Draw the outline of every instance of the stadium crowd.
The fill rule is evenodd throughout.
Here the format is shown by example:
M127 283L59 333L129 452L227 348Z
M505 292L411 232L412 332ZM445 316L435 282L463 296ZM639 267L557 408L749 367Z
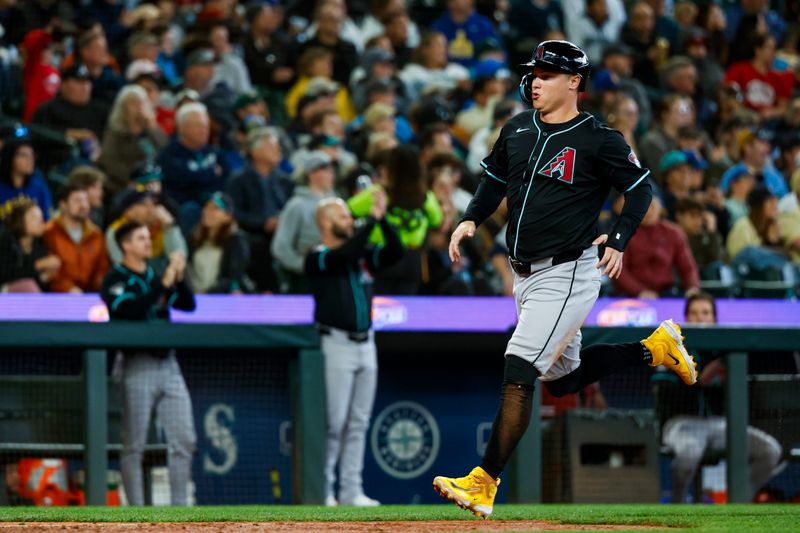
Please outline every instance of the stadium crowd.
M464 261L454 266L447 255L448 238L481 178L481 164L506 121L521 109L516 68L543 39L568 39L587 50L594 69L580 107L621 131L650 176L657 194L646 217L626 251L623 274L605 293L650 298L693 290L731 264L733 272L768 278L800 264L800 161L800 3L796 0L426 0L25 0L0 0L0 218L0 291L97 292L108 268L122 258L113 233L128 221L145 223L153 236L153 269L162 273L175 250L187 255L187 276L197 293L250 293L307 292L304 257L321 240L313 212L323 198L345 198L354 218L367 218L378 190L388 197L387 218L406 248L402 260L376 275L376 294L510 295L512 283L505 245L503 206L466 246ZM600 224L607 228L624 198L613 193ZM383 241L379 226L369 239L374 245Z

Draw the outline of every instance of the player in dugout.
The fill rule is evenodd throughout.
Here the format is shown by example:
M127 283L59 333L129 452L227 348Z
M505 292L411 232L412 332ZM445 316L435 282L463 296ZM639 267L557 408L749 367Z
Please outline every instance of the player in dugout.
M157 409L159 420L165 432L168 446L167 463L169 472L171 505L182 506L188 505L187 487L191 477L191 464L196 442L196 436L190 396L174 351L170 349L134 349L119 350L115 360L113 376L121 380L122 396L122 439L121 468L126 497L130 505L139 506L144 505L144 487L142 460L153 408ZM111 320L147 321L156 320L169 320L169 308L186 311L194 311L196 306L194 294L185 279L186 259L180 251L173 252L163 275L159 278L147 261L152 255L152 244L148 227L140 222L126 222L115 231L115 238L124 255L122 261L111 268L105 278L101 288L101 296L108 309Z

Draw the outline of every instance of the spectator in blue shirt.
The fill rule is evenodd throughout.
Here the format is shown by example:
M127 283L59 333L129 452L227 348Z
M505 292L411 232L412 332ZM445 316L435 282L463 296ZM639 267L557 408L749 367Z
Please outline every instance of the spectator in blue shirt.
M199 221L201 208L213 192L224 188L227 171L216 149L208 144L210 129L210 120L206 107L197 101L180 107L176 115L176 135L159 155L159 164L164 175L163 184L164 192L174 199L180 206L180 224L183 230L191 230Z
M476 47L488 39L493 39L499 42L500 39L490 20L476 12L474 6L474 0L447 0L447 12L432 23L431 29L442 33L446 36L448 43L448 56L450 60L469 68L473 67L477 60Z
M6 141L0 152L0 219L11 211L15 200L22 196L32 199L40 208L46 222L49 218L52 202L51 195L40 172L35 167L35 156L34 151L29 141L23 138Z
M739 134L739 144L742 155L742 160L730 168L723 174L720 186L723 192L727 194L731 182L744 171L755 177L757 185L762 185L778 198L785 196L789 191L785 180L780 172L772 166L770 159L771 145L771 134L765 130L752 131L746 130Z

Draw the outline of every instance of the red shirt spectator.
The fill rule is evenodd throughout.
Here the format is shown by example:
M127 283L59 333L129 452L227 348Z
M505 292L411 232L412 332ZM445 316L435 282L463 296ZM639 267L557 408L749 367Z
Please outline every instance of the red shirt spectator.
M627 296L649 298L657 298L660 293L672 289L675 285L674 270L678 270L684 291L699 287L699 273L686 237L679 226L661 219L662 204L655 196L639 228L630 241L625 251L622 271L618 279L613 281L617 293Z
M22 44L26 57L23 70L23 82L26 96L23 120L28 123L39 105L54 98L58 91L61 81L60 73L50 62L50 52L49 48L53 38L48 30L38 29L30 32L26 35Z
M756 40L755 55L751 61L743 61L732 64L728 69L725 75L725 82L735 82L741 89L744 95L744 102L746 106L758 112L762 119L779 118L784 114L794 86L793 73L781 73L772 69L772 65L775 58L776 46L774 38L767 35Z

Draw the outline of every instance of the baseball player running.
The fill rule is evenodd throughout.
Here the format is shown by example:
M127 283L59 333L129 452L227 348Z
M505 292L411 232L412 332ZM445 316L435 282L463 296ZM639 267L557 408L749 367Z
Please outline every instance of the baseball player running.
M527 428L530 418L535 379L542 381L551 395L558 397L575 392L605 376L634 365L666 365L688 385L696 382L696 364L684 347L679 326L668 319L642 342L595 345L582 349L580 328L598 296L602 273L617 278L622 268L623 250L648 209L652 194L647 174L619 132L611 129L577 108L578 93L585 90L590 69L586 53L567 41L544 41L535 50L531 61L523 65L528 72L520 81L520 94L534 109L517 114L504 127L489 156L481 163L485 171L480 187L451 238L449 253L454 262L460 259L459 244L463 238L473 236L477 226L496 210L504 197L508 200L509 219L506 240L514 273L514 293L519 321L506 349L501 401L482 463L463 478L435 477L434 489L447 499L485 519L491 514L501 472ZM612 186L625 195L624 209L609 234L598 235L597 217Z

